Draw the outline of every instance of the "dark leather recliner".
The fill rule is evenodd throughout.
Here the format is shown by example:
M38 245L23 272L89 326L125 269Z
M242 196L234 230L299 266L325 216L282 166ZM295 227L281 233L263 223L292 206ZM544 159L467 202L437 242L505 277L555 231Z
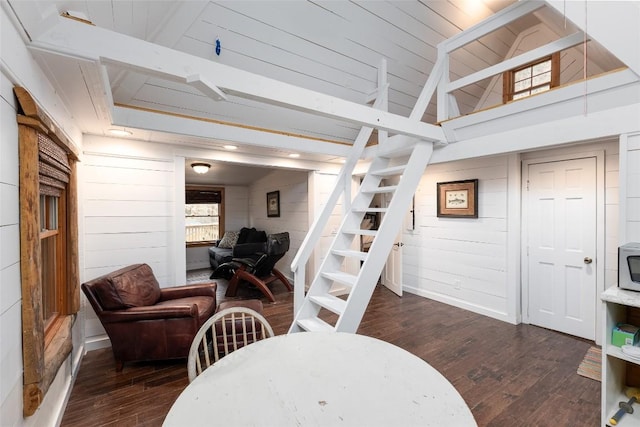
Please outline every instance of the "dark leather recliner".
M188 356L192 340L203 323L214 314L216 307L216 292L217 284L213 282L167 288L160 288L151 268L146 264L135 264L83 283L81 287L110 338L117 371L122 371L124 362L135 361L184 358Z
M233 273L228 286L225 296L232 297L236 295L239 284L246 281L256 286L270 302L275 302L276 300L268 285L277 280L284 284L288 291L292 291L293 287L288 280L274 265L286 254L290 246L290 240L288 232L267 235L267 242L256 244L245 244L247 252L244 258L233 258L232 262L228 264Z

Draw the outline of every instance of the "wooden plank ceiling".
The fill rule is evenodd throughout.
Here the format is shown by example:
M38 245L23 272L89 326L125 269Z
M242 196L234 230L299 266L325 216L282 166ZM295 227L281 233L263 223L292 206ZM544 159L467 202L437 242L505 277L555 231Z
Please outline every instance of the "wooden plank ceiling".
M40 2L42 9L54 3L59 12L67 11L85 17L96 25L254 73L362 104L377 86L377 68L384 57L387 62L389 84L389 110L393 113L408 116L436 60L438 44L511 4L515 0L361 1L180 1L87 0ZM351 144L358 130L355 125L231 96L226 101L216 102L190 86L143 75L109 66L107 70L114 102L119 105L160 111L302 135ZM99 85L81 62L42 53L39 57L86 133L105 134L104 100L97 100L101 90L90 90ZM455 80L503 60L521 31L545 21L552 23L554 32L569 34L574 28L558 25L563 20L554 9L545 8L464 47L451 56L450 77ZM457 95L461 114L473 112L487 89L488 81L465 87ZM426 122L436 123L436 108L433 100L422 119ZM177 137L149 133L143 138L173 143ZM183 143L198 146L205 144L200 138L180 137ZM330 160L330 156L315 156L313 160ZM220 55L215 54L217 39L220 43ZM211 147L225 143L211 139ZM77 85L78 79L84 79L85 85ZM286 156L286 150L273 155Z

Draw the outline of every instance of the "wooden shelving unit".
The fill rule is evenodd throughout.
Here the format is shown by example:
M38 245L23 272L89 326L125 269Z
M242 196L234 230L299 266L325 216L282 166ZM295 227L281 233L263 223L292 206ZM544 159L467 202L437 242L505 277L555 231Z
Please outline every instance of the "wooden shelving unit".
M640 292L624 290L616 286L607 289L601 296L604 306L605 319L604 323L602 373L602 400L601 404L602 420L602 426L610 426L609 420L618 409L619 402L629 400L624 391L627 386L640 387L640 360L634 359L623 353L619 347L611 345L611 333L615 325L620 322L634 324L640 326ZM616 427L625 427L640 426L640 403L635 403L633 414L625 414Z

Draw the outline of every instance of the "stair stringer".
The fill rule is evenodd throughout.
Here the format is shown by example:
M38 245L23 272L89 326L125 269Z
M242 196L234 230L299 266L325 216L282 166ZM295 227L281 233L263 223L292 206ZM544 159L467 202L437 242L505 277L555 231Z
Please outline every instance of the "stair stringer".
M351 210L345 216L326 256L294 320L289 332L300 332L306 330L328 330L344 332L356 332L377 283L405 214L409 208L415 192L433 151L433 142L416 140L413 150L404 169L398 172L401 176L397 187L380 187L380 183L384 176L374 174L386 168L392 171L396 168L387 168L393 156L387 152L384 156L375 156L359 190L353 201ZM394 193L368 253L363 253L349 250L355 235L371 233L358 229L375 192L388 191ZM339 271L347 252L364 260L357 277ZM329 292L334 281L352 286L346 301L332 296ZM335 312L340 316L334 326L330 325L317 317L322 307Z
M413 197L431 157L433 150L433 142L418 141L415 146L395 192L369 250L368 255L361 268L358 280L348 296L345 311L338 320L335 327L336 332L348 332L355 333L357 330L388 257L398 232L401 226L406 213L410 208Z

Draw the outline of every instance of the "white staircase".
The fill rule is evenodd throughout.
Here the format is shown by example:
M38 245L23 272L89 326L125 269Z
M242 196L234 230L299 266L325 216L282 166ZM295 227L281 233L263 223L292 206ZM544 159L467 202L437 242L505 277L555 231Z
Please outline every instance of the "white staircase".
M378 128L378 145L364 151L373 129L365 126L360 131L349 155L323 210L312 225L292 263L292 271L294 275L294 320L288 332L319 331L356 332L395 240L404 218L410 207L415 192L433 151L434 142L444 143L444 133L440 131L441 139L423 140L400 134L388 137L387 131ZM316 276L305 295L305 267L340 196L350 199L348 192L354 167L367 151L371 160L369 169L362 181L358 192L351 202L350 209L345 215L327 254L320 266ZM408 119L420 122L445 68L440 59L435 65ZM384 111L388 110L386 63L383 59L378 72L378 89L374 96L373 108ZM362 230L361 225L365 213L381 213L382 220L377 230ZM373 236L373 240L367 253L357 250L362 235ZM386 192L387 207L371 207L374 196ZM339 297L330 293L334 284L345 287L349 292ZM354 268L346 268L359 262L360 266L357 274L350 274ZM385 181L397 182L397 185L386 185Z
M406 152L399 158L394 158L392 153L377 156L373 158L369 170L362 181L359 191L352 203L351 210L346 214L326 256L297 313L289 332L316 331L356 332L384 266L404 217L409 208L414 194L433 151L433 143L424 141L415 141L407 162ZM359 228L366 212L381 212L383 217L378 230L364 230ZM375 236L368 252L353 251L354 241L359 242L362 235ZM392 196L387 208L372 208L371 204L374 196L380 193L387 193ZM344 272L345 261L350 257L361 261L359 272L355 275ZM346 286L349 291L347 296L336 297L329 292L335 283ZM397 185L384 186L384 180L395 176L400 177Z

